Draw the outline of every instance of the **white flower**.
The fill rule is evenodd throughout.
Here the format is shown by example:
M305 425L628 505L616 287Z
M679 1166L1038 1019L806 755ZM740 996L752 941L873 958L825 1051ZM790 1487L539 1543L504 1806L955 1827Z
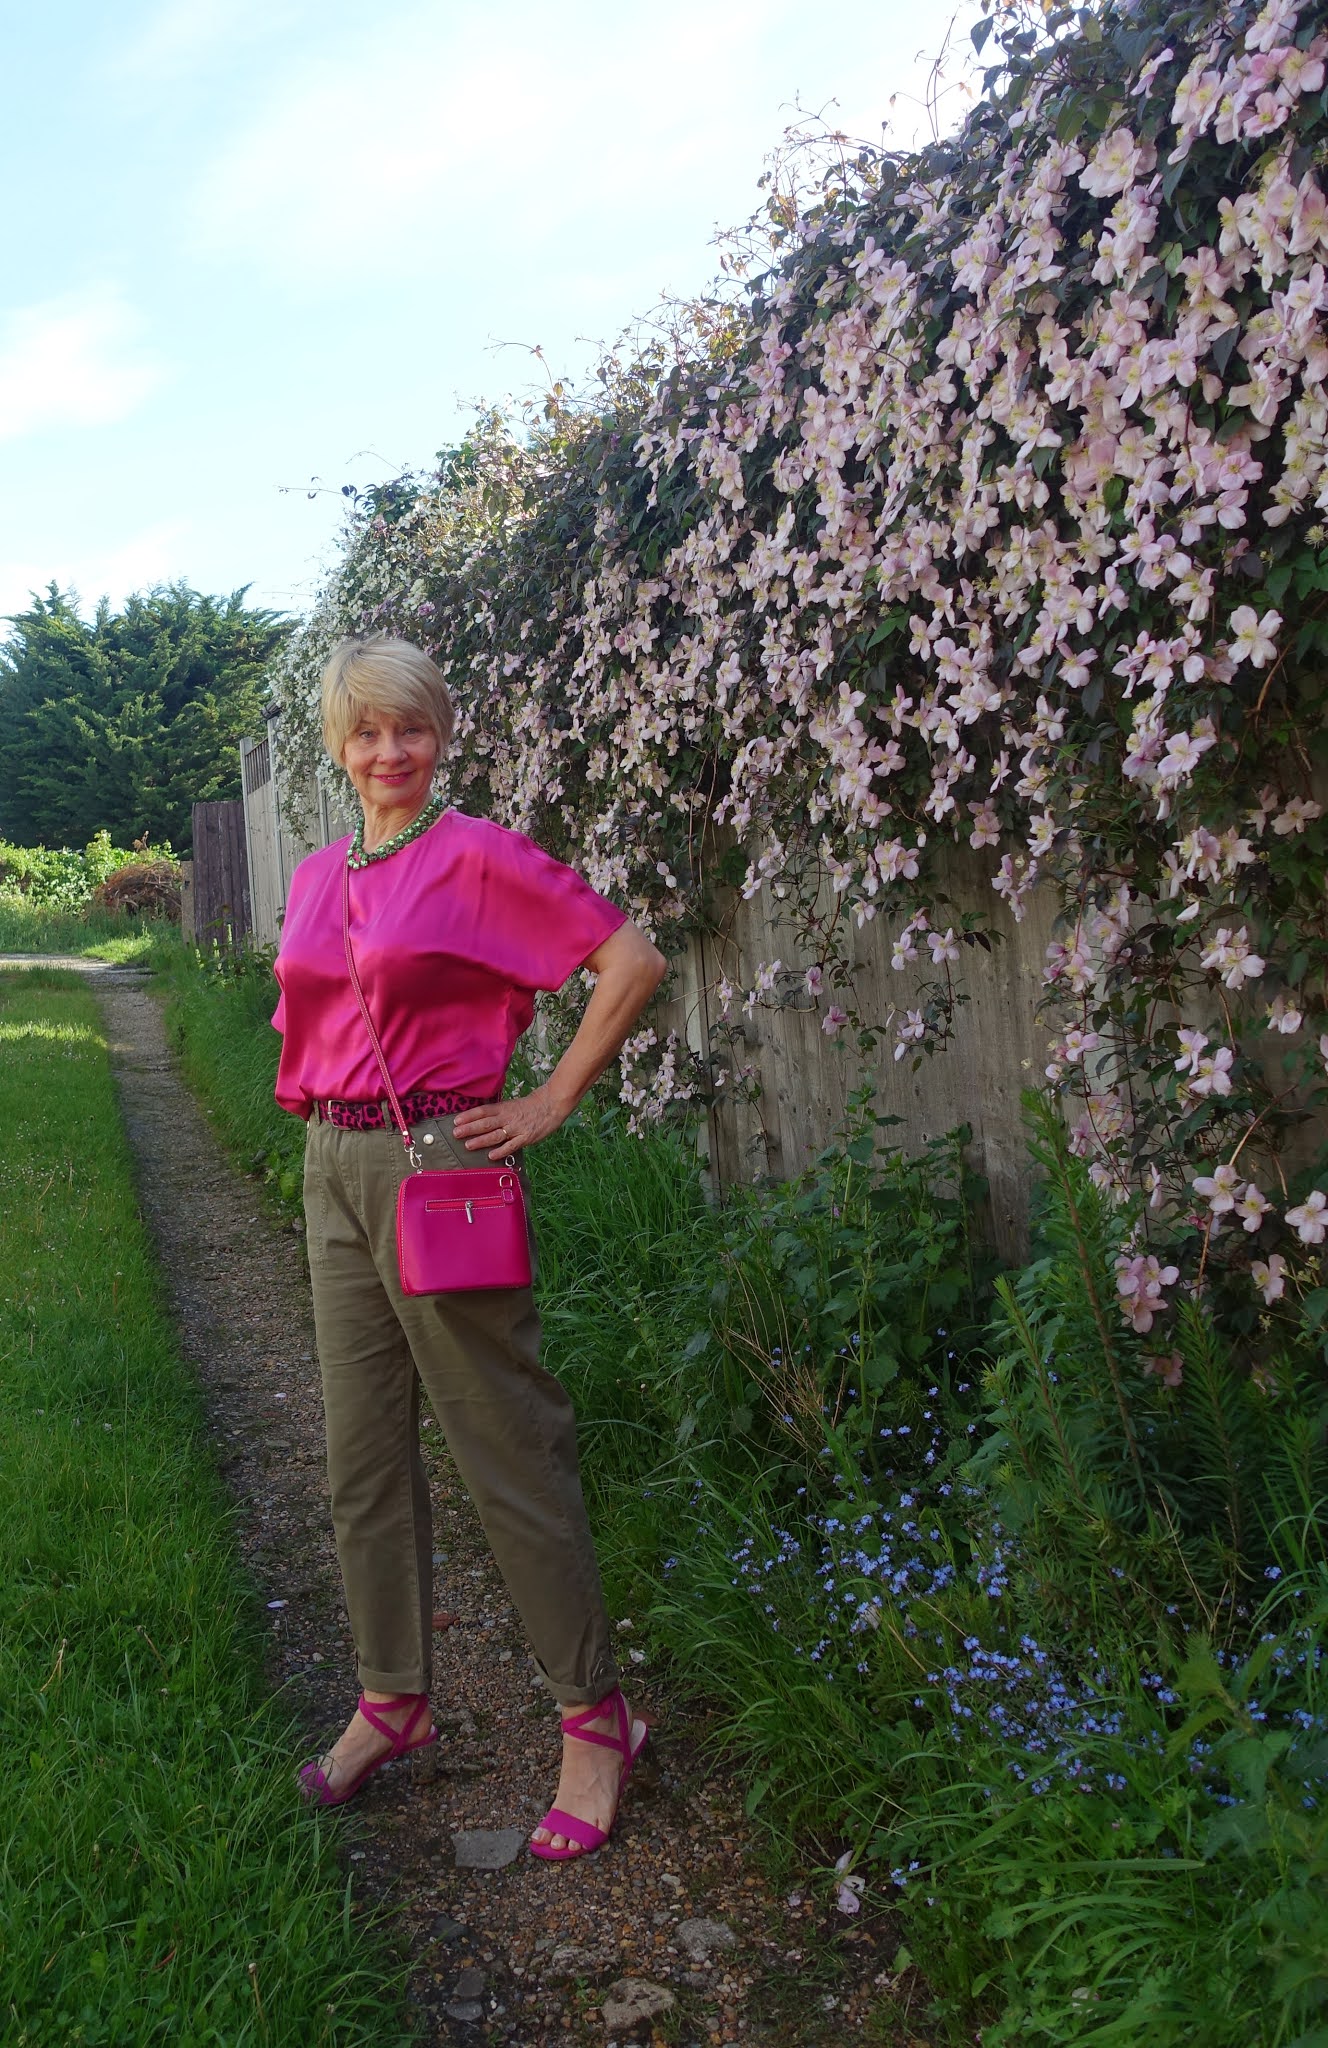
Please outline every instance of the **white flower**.
M1207 952L1202 956L1201 966L1219 973L1225 985L1238 991L1247 979L1256 979L1263 973L1266 962L1250 948L1247 928L1243 926L1234 934L1226 927L1218 928Z
M822 1030L829 1037L836 1037L848 1021L848 1013L838 1006L831 1005L822 1021Z
M1192 1094L1203 1097L1213 1094L1226 1098L1231 1092L1231 1083L1229 1070L1233 1062L1233 1054L1230 1049L1223 1047L1211 1056L1205 1055L1199 1059L1190 1087Z
M1238 1174L1234 1163L1226 1163L1216 1167L1212 1176L1197 1176L1193 1183L1194 1191L1207 1199L1212 1215L1220 1215L1231 1211L1235 1208Z
M1271 1005L1267 1005L1266 1016L1268 1027L1284 1035L1293 1035L1302 1028L1303 1020L1302 1012L1286 999L1285 994L1279 994Z
M1308 1245L1322 1243L1328 1233L1328 1196L1316 1188L1309 1195L1303 1203L1286 1211L1285 1220L1296 1229L1299 1240Z
M1256 1286L1261 1290L1265 1303L1270 1304L1284 1295L1287 1266L1285 1259L1280 1254L1273 1254L1266 1262L1256 1259L1252 1262L1251 1273Z
M1140 1334L1151 1330L1155 1314L1168 1308L1162 1291L1179 1277L1178 1267L1172 1265L1162 1267L1155 1255L1140 1255L1130 1258L1122 1253L1116 1259L1117 1286L1123 1320Z
M1215 744L1215 735L1210 733L1198 734L1182 733L1171 735L1167 741L1166 752L1156 766L1156 777L1162 784L1174 785L1188 779L1205 752Z
M907 1011L905 1022L897 1027L897 1041L894 1051L894 1058L896 1062L904 1056L909 1045L921 1042L925 1036L925 1022L922 1012L915 1010Z
M1067 1031L1063 1044L1063 1057L1073 1063L1080 1061L1088 1052L1096 1049L1100 1042L1099 1035L1090 1030L1085 1030L1076 1026Z
M1234 1213L1241 1218L1246 1232L1252 1234L1260 1228L1264 1215L1271 1210L1273 1205L1263 1195L1255 1183L1250 1182L1243 1189L1235 1204Z
M1080 182L1093 196L1106 197L1125 191L1140 175L1152 170L1156 163L1156 152L1148 142L1137 142L1130 130L1122 127L1115 130L1100 142L1088 165L1080 174Z
M1308 824L1322 814L1322 807L1316 802L1298 797L1290 799L1285 807L1272 821L1272 831L1279 836L1299 835L1304 832Z
M1272 608L1259 618L1251 606L1240 606L1232 613L1229 624L1237 636L1230 646L1230 658L1236 665L1248 660L1256 668L1264 668L1276 655L1275 636L1282 623L1282 616Z
M1194 1074L1198 1072L1201 1057L1209 1042L1206 1034L1196 1029L1181 1027L1178 1031L1178 1038L1182 1048L1181 1056L1175 1060L1174 1065L1178 1072Z
M946 962L957 962L960 958L960 951L952 926L943 933L927 932L927 942L932 954L932 964L937 967Z

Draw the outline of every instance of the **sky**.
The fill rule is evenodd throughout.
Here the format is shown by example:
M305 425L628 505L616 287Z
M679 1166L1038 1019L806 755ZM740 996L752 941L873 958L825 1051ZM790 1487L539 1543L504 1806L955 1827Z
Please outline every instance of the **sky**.
M542 374L532 346L558 376L584 375L595 350L661 297L703 291L719 267L714 235L756 211L762 166L801 107L864 139L904 148L927 136L926 75L948 32L964 45L973 0L651 0L372 0L22 0L0 0L7 90L0 150L7 200L0 272L0 615L55 581L90 608L166 580L221 594L248 584L251 603L301 613L336 557L342 487L397 474L456 441L479 404L527 394ZM941 125L954 126L963 104L951 95Z

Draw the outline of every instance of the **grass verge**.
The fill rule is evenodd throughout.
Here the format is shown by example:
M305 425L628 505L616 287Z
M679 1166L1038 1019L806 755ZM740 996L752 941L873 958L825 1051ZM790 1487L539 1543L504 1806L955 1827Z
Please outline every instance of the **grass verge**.
M331 1833L296 1805L291 1783L292 1727L264 1683L258 1615L240 1574L222 1490L210 1474L196 1390L179 1362L140 1218L95 1003L74 978L37 969L0 977L0 1124L6 1135L0 1190L0 1442L0 1690L9 1724L0 1754L0 2030L13 2045L71 2041L114 2048L381 2043L409 2038L393 2014L396 1966L381 1935L360 1923L334 1861Z
M188 1077L223 1140L246 1169L262 1178L287 1217L300 1218L305 1129L300 1119L280 1111L272 1096L281 1041L270 1022L279 994L271 969L271 956L258 949L233 956L207 956L181 946L175 953L159 953L157 964L166 996L167 1029Z

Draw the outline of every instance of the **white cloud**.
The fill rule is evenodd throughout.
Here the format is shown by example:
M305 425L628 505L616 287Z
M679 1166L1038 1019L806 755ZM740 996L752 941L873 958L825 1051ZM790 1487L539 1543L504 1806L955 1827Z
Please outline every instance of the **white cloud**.
M15 310L0 318L0 441L56 428L101 426L121 420L134 411L161 378L161 368L138 349L141 324L117 290L93 288Z
M43 596L52 580L65 592L77 590L82 611L88 615L102 596L108 597L113 607L119 606L129 594L177 578L185 540L190 531L187 521L179 520L158 523L107 549L67 553L61 558L46 556L40 562L16 560L0 561L0 621L27 608L33 592ZM0 623L0 636L9 630Z

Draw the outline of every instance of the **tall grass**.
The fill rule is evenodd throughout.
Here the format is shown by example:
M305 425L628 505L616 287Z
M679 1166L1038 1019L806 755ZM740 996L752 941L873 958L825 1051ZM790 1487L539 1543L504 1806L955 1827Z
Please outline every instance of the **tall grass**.
M18 895L0 893L0 953L87 957L125 964L147 963L159 952L168 953L181 946L179 927L164 918L139 917L99 910L90 906L71 909L40 904Z
M319 1820L300 1809L291 1780L296 1737L264 1684L257 1606L239 1571L225 1499L211 1472L196 1390L177 1357L136 1201L96 1008L75 980L38 969L0 977L0 1272L0 1700L0 2009L11 2044L74 2041L123 2048L160 2044L345 2044L404 2040L393 1957L358 1919Z
M172 954L158 954L156 963L165 993L167 1026L188 1075L222 1137L248 1170L261 1173L269 1189L289 1216L299 1216L305 1131L301 1120L279 1110L273 1096L280 1041L270 1022L279 994L271 969L271 955L259 949L233 955L206 954L184 947Z

